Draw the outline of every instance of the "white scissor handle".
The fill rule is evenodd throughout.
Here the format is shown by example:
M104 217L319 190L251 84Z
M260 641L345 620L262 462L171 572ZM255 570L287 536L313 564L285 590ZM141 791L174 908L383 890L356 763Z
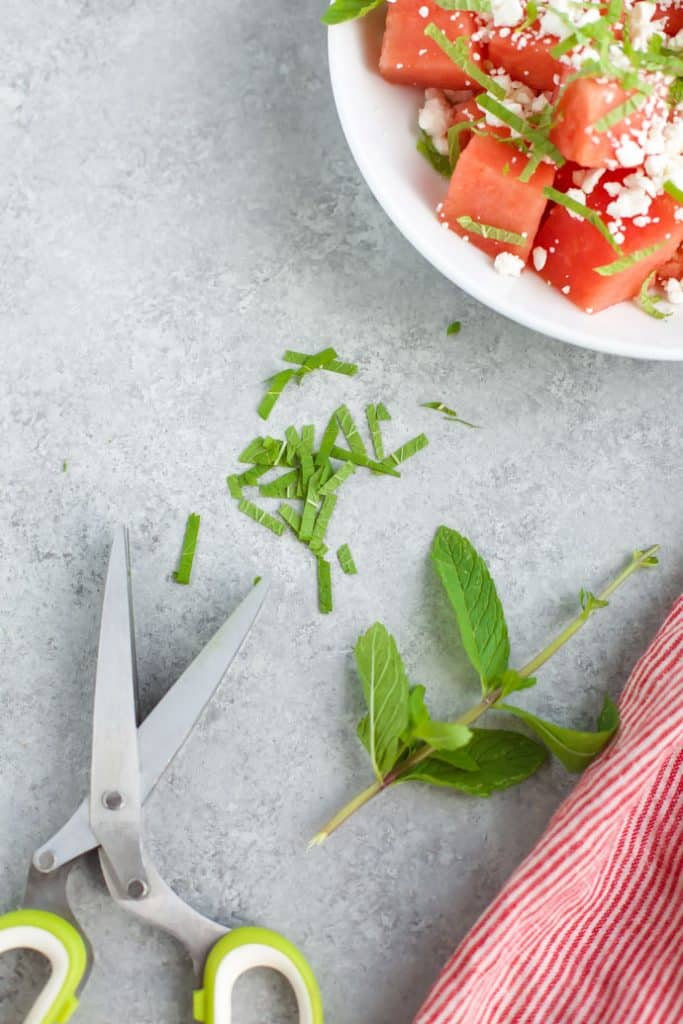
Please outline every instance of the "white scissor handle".
M242 975L253 968L264 967L276 970L288 980L294 992L299 1012L299 1024L323 1024L322 1000L315 977L307 961L297 948L281 935L263 928L245 927L231 931L218 941L209 954L204 975L204 988L195 994L195 1018L205 1024L233 1024L232 997L235 984Z
M25 909L17 911L0 917L0 955L11 950L28 949L35 950L47 958L51 966L51 975L25 1019L24 1024L65 1024L76 1008L78 1003L76 992L86 967L87 955L83 940L71 923L56 915L46 911Z

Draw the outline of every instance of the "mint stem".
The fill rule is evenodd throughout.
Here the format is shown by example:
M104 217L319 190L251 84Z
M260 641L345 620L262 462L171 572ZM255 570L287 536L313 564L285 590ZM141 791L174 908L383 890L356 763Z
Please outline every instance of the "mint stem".
M399 781L408 772L435 753L435 749L425 743L410 757L395 767L381 779L369 786L350 801L328 821L309 843L309 848L320 845L350 817L382 792ZM585 624L595 611L600 610L596 607L588 607L580 612L557 637L547 645L518 672L524 678L531 676L568 642ZM655 545L644 551L636 551L628 565L598 594L599 601L607 601L616 590L632 575L639 570L656 564L656 555L660 546ZM475 722L498 701L501 695L500 687L490 692L480 701L454 720L455 724L470 725Z

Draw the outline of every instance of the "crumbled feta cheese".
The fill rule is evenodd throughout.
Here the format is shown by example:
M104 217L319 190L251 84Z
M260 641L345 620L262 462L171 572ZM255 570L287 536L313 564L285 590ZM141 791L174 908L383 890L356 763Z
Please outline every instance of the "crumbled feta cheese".
M683 282L675 278L668 278L664 284L664 289L666 294L667 300L673 304L679 304L683 303Z
M425 19L429 16L429 7L423 4L418 11L419 16Z
M493 16L493 23L496 27L503 26L513 27L520 23L524 18L524 8L520 0L491 0L491 8Z
M615 150L615 154L620 165L625 168L641 166L645 157L645 154L642 148L630 137L623 135L618 146Z
M541 246L535 246L532 252L532 258L534 267L538 272L542 271L546 264L548 254L546 249Z
M524 261L517 255L503 251L496 256L494 262L494 267L497 272L503 276L519 277L525 265Z
M663 35L665 30L665 20L653 20L657 10L656 4L646 0L641 0L633 5L630 14L631 41L634 48L638 50L646 51L650 39L657 34Z
M448 139L447 135L450 123L452 109L442 90L431 88L425 91L425 102L418 115L418 126L430 137L435 148L441 155L448 155Z

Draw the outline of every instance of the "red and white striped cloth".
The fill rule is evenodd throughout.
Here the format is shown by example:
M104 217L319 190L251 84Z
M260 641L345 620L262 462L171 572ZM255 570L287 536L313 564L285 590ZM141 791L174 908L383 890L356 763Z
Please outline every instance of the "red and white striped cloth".
M683 601L681 597L631 676L620 699L622 726L616 739L587 771L553 817L544 835L448 961L414 1024L683 1024Z

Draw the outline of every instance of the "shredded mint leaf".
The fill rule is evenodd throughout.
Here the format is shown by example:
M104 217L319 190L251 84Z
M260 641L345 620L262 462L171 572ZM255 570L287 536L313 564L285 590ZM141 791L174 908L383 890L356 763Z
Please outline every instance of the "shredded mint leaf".
M337 555L340 566L343 572L348 575L353 575L357 574L357 568L348 544L342 544L337 551Z
M644 248L622 257L612 263L600 266L594 268L595 272L603 276L612 276L630 268L639 262L648 258L662 248L664 243L660 242Z
M456 411L439 401L422 402L423 407L442 413L445 418L452 421L461 423L461 424L473 429L478 429L476 425L462 419L458 415Z
M322 23L330 26L364 17L382 4L385 0L334 0L320 19Z
M337 502L337 497L333 494L328 494L324 498L316 518L311 537L311 545L322 544L332 515Z
M200 523L200 516L193 513L188 516L178 568L173 574L173 578L177 583L186 585L189 584L195 552Z
M270 468L269 466L255 465L249 469L240 474L238 474L236 478L239 484L243 486L252 486L256 485L260 477L268 473Z
M300 473L298 469L293 469L283 474L274 480L268 482L259 486L259 494L264 497L284 497L291 498L299 496L300 488Z
M268 382L269 386L268 390L261 401L257 409L258 414L263 420L267 420L272 410L285 388L287 384L294 376L295 371L291 370L284 370L272 376Z
M284 531L284 525L273 516L246 499L241 499L238 504L238 509L244 514L280 537Z
M497 707L510 713L521 719L541 738L548 748L570 772L582 772L598 754L602 752L612 739L618 727L619 722L617 709L610 699L606 697L599 721L599 728L597 732L586 732L565 728L540 718L515 706L497 703Z
M489 692L508 667L510 648L504 613L495 586L485 562L466 538L454 530L441 526L437 531L432 547L431 555L435 568L454 609L464 647L469 659L479 676L483 693Z
M438 173L449 179L453 170L449 156L439 153L435 146L431 137L425 131L421 130L416 145L416 149Z
M356 470L355 464L351 462L345 462L340 469L329 477L325 483L320 486L320 494L324 496L334 493L348 477L354 474Z
M593 226L616 252L622 255L622 250L598 213L587 206L573 199L562 192L547 186L544 190L544 195L552 201L583 218Z
M505 98L505 91L499 83L481 70L475 61L471 59L468 41L465 37L460 36L454 41L450 40L446 34L432 22L426 28L424 34L433 40L453 62L462 69L469 78L476 82L485 90L493 96L501 100Z
M391 476L400 477L400 474L385 460L378 462L370 459L366 456L341 448L333 445L330 456L341 461L350 462L354 464L371 470L376 473L386 474Z
M489 797L493 791L505 789L522 782L536 772L547 759L546 752L542 745L517 732L497 729L472 729L472 738L467 747L453 752L439 752L416 766L398 781L418 781L441 787L455 789L479 797ZM457 761L465 754L476 764L476 769L464 769Z
M348 444L350 451L357 455L363 456L367 455L365 445L359 433L355 422L347 406L342 404L337 410L336 415L339 426Z
M229 492L232 498L239 500L243 497L243 491L239 476L232 474L227 477L227 484Z
M636 94L615 107L593 124L594 129L599 132L605 132L615 125L634 113L642 106L646 98L643 94Z
M332 612L333 608L332 596L331 573L331 567L330 563L320 556L317 560L318 597L319 603L319 611L324 614L328 614Z
M367 722L367 746L376 776L380 779L393 768L400 753L401 737L409 723L409 691L407 675L394 639L382 624L376 622L358 641L355 648L355 657L368 709Z
M661 296L655 293L651 293L650 289L656 277L656 271L653 271L644 281L638 297L637 303L644 312L654 319L661 320L665 319L672 315L670 312L663 312L658 309L657 305L661 300Z
M427 436L422 433L404 444L393 452L382 461L381 465L389 470L393 465L398 465L404 462L425 448L429 444Z
M295 534L298 538L300 534L302 522L301 515L291 506L286 503L282 503L277 510L279 515Z
M448 325L446 332L448 336L455 335L461 332L461 321L454 321Z
M491 14L491 5L490 0L436 0L437 6L444 10Z
M527 241L525 237L518 233L494 226L480 223L474 220L466 214L457 218L457 223L465 230L483 237L508 244L520 246L526 245Z
M377 404L376 410L377 412L377 417L379 421L391 421L391 416L387 408L384 403L381 402Z
M683 190L676 185L673 181L669 180L663 184L664 191L670 195L678 204L683 205Z
M377 413L377 407L373 404L366 406L366 416L373 446L375 458L381 462L385 456L379 417Z

